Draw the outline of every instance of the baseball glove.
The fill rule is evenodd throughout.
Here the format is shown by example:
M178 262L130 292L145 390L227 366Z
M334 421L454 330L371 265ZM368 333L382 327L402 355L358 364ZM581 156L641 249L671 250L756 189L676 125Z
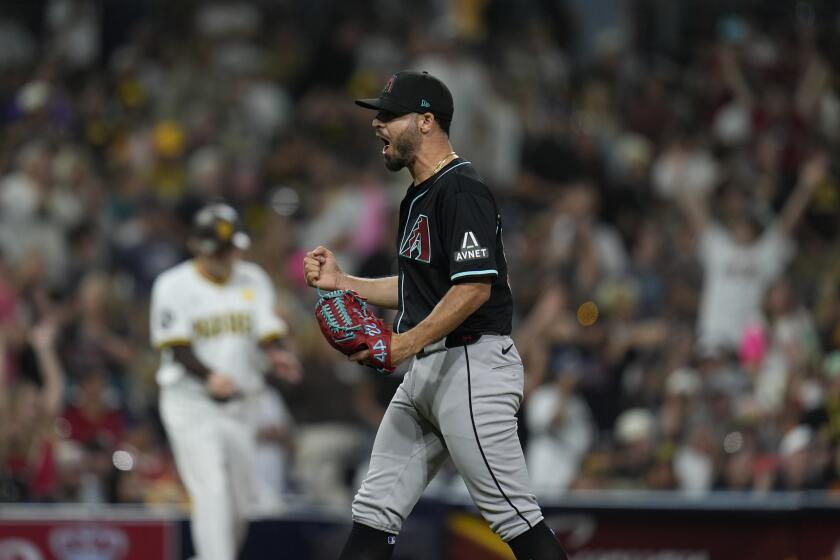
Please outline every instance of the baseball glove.
M330 344L344 354L349 356L368 348L370 352L370 366L382 373L392 373L395 369L391 364L391 343L392 331L384 323L382 319L368 313L366 300L354 291L338 290L324 293L319 290L319 299L315 309L315 315L322 333Z

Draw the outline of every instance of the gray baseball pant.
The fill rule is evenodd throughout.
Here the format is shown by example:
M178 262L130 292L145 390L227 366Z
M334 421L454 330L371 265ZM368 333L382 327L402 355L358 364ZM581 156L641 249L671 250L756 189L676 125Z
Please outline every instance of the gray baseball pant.
M464 480L474 502L492 529L507 542L541 522L543 516L529 485L526 466L517 432L516 414L523 397L524 372L520 357L509 336L484 335L475 344L450 349L415 359L389 405L376 435L368 473L354 500L352 508L354 521L390 533L399 533L404 521L445 459L450 456Z

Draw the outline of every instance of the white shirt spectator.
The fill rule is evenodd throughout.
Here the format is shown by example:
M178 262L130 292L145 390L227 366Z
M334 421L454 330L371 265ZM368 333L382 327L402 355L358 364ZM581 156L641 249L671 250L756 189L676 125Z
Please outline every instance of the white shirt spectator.
M765 330L769 328L769 347L756 379L754 388L756 401L762 409L771 412L776 412L782 407L789 380L789 373L808 360L808 356L813 355L817 347L818 336L811 314L805 308L799 308L778 319L772 326L764 325Z
M781 274L785 266L792 257L794 249L792 241L777 227L772 227L766 231L752 244L739 244L720 226L708 225L700 237L699 258L704 269L704 277L698 325L701 344L705 348L713 349L722 347L733 348L738 344L747 322L758 315L763 295L771 282Z
M713 482L714 472L713 461L709 456L690 446L685 446L678 450L675 455L673 461L674 474L682 491L691 495L702 495L710 489Z
M46 16L46 22L50 32L51 46L55 54L59 56L63 63L75 69L87 68L96 62L101 50L99 28L101 19L97 9L98 3L87 0L52 0L47 3Z
M595 429L589 408L585 401L576 395L564 396L553 383L536 390L526 404L527 425L531 436L526 456L528 469L536 492L544 496L561 493L568 488L575 479L582 459L594 441ZM558 411L562 411L563 416L562 422L554 422Z

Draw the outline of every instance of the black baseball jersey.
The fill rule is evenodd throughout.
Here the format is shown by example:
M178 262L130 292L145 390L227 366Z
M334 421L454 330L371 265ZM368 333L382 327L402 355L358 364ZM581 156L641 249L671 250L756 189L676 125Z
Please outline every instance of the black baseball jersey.
M457 158L423 183L410 187L400 206L400 221L397 239L399 274L399 311L394 322L394 332L405 332L416 325L429 315L453 284L492 277L491 297L455 330L452 334L472 336L487 333L510 334L512 318L512 299L507 276L507 267L502 240L501 218L495 199L470 162Z

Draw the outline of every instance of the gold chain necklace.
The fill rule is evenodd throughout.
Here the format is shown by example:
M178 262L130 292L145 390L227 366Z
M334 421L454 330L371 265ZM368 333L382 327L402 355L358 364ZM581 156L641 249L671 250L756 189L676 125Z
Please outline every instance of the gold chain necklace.
M433 169L432 175L435 175L445 165L446 161L452 156L458 157L456 152L452 151L445 156L437 162Z

